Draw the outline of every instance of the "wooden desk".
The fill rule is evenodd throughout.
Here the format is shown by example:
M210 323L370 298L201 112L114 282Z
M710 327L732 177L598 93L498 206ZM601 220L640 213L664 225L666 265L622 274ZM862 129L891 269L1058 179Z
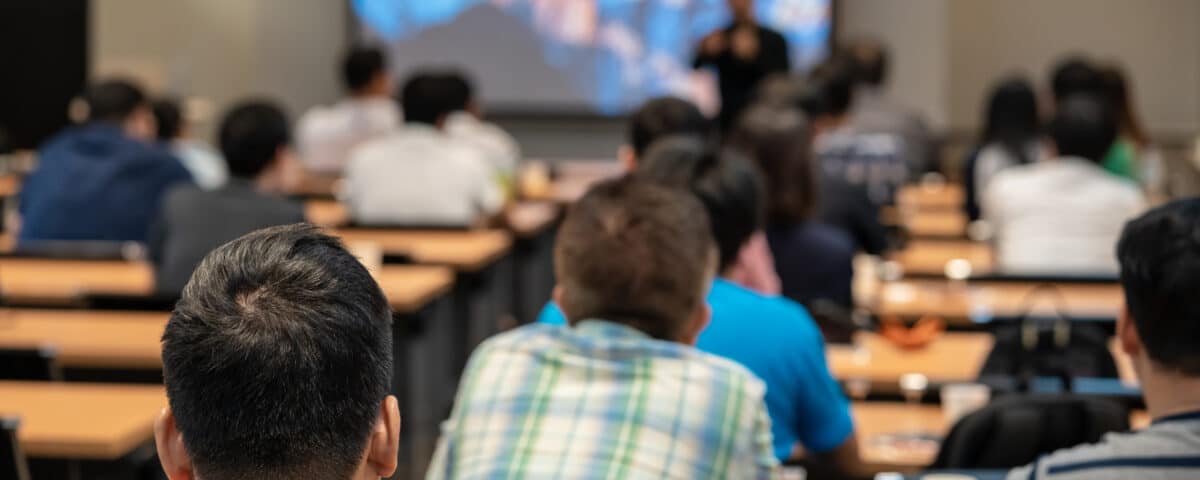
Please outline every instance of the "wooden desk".
M415 313L435 299L448 293L454 285L454 272L449 268L434 266L386 265L374 275L394 311L403 314Z
M115 460L153 439L153 422L167 403L164 388L160 386L142 386L0 381L0 414L11 415L19 418L21 422L17 435L27 456L41 458Z
M344 226L350 223L350 215L348 210L344 205L333 199L310 199L305 202L305 218L311 223L318 226L331 228Z
M994 268L993 248L989 244L963 240L944 240L918 239L909 242L906 248L890 255L890 259L897 262L906 276L927 276L944 277L946 273L946 266L950 261L958 259L966 260L971 266L970 275L990 274Z
M0 198L4 198L15 197L20 191L22 183L22 179L19 175L9 174L0 175Z
M461 271L472 272L480 271L505 255L511 247L512 239L507 232L496 230L444 231L388 229L380 228L334 229L331 234L341 237L345 243L365 242L377 244L382 248L385 254L410 256L417 263L449 266Z
M897 205L904 209L912 209L918 211L936 211L957 210L961 209L965 203L965 193L963 187L957 184L945 184L936 186L922 185L909 185L900 189L897 194Z
M869 380L873 390L880 389L898 391L898 381L902 375L913 373L924 374L932 384L958 383L975 381L994 343L992 335L988 333L947 333L923 349L915 350L906 350L895 347L877 334L860 331L855 338L855 345L831 345L827 347L827 359L830 371L838 380Z
M906 318L914 318L926 315L936 315L951 321L962 321L976 318L985 319L996 316L1015 316L1021 314L1027 294L1039 284L1031 283L1005 282L973 282L969 283L929 280L915 280L883 283L874 310L881 315L894 315ZM1080 317L1100 318L1107 317L1115 318L1123 305L1123 294L1119 284L1056 284L1064 299L1064 314ZM1033 314L1053 315L1053 297L1047 294L1037 297L1033 305Z
M151 295L154 290L154 275L152 266L145 262L49 259L33 258L0 258L0 293L8 300L49 300L59 302L75 300L87 294L104 294L138 296Z
M574 203L594 184L600 181L619 176L623 173L623 168L619 162L608 160L579 160L554 162L557 176L546 188L537 190L527 189L523 192L523 198L535 201L545 201L566 204Z
M524 239L534 238L555 225L562 211L562 206L551 202L522 202L514 205L505 212L505 222L510 231L519 238Z
M954 210L928 211L900 212L901 224L912 238L965 238L967 233L968 219L964 213Z
M161 336L169 317L168 313L136 312L115 312L6 309L0 311L0 346L13 347L26 347L37 346L55 348L62 367L75 368L142 369L161 369Z
M948 431L941 407L934 405L910 405L901 403L881 402L855 402L852 406L852 414L854 418L860 458L867 467L879 471L899 471L908 472L922 469L932 463L937 453L936 449L928 452L898 451L876 441L881 435L919 432L944 437Z

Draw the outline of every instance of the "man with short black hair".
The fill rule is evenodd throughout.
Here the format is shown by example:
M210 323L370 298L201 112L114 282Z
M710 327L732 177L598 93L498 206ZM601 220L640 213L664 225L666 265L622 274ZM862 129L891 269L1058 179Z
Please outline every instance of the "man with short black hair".
M693 103L677 97L656 97L645 102L631 116L628 124L627 143L619 149L618 156L626 171L633 171L636 167L639 159L654 142L670 136L683 135L709 140L715 133L712 123L707 119Z
M1200 281L1200 199L1186 199L1158 208L1126 224L1116 250L1126 305L1118 319L1117 336L1121 349L1131 358L1139 379L1152 425L1135 433L1110 434L1100 443L1057 452L1010 473L1009 479L1097 480L1139 478L1178 480L1200 478L1197 446L1200 442L1200 321L1200 300L1195 293Z
M484 120L482 105L477 100L474 87L465 74L459 71L449 71L443 74L450 89L449 101L452 111L446 118L445 130L450 135L480 150L486 155L497 180L505 187L512 187L518 165L521 159L520 147L512 136L496 125Z
M767 478L777 464L771 446L770 424L763 402L764 384L742 366L691 348L710 319L704 299L718 262L703 205L687 192L628 177L598 184L573 206L559 232L555 255L558 284L554 297L565 312L571 328L534 324L494 337L477 348L467 367L452 416L445 426L428 478Z
M316 107L305 114L297 124L297 138L302 160L308 169L314 173L333 175L340 174L348 161L348 155L357 145L387 133L399 126L402 117L393 99L393 83L384 52L376 47L356 47L347 52L342 61L341 71L342 81L349 96L335 105L328 107Z
M343 197L355 222L361 225L459 227L472 226L500 211L505 201L504 191L494 177L491 165L480 150L446 132L446 122L454 110L455 87L446 76L435 72L420 72L409 78L402 88L402 103L406 124L399 129L361 145L352 152L346 171L346 188Z
M1085 56L1068 56L1055 65L1051 72L1050 79L1051 92L1055 105L1074 95L1091 95L1099 97L1104 95L1105 91L1101 74Z
M70 128L47 141L38 152L38 168L24 181L19 200L19 207L22 218L18 241L23 244L46 240L146 241L150 224L157 215L163 195L173 185L192 182L192 177L174 156L153 142L156 132L154 119L147 97L139 87L125 80L109 80L90 86L84 94L88 112L87 122L81 126Z
M391 312L382 292L367 270L337 241L309 225L290 225L257 231L220 247L205 258L190 281L163 334L164 377L170 406L154 424L158 456L170 480L277 480L305 478L334 480L373 479L392 476L396 468L399 444L400 416L396 398L389 394L392 369Z
M232 176L221 188L209 191L192 186L177 187L167 194L159 220L151 231L150 252L156 267L156 283L159 293L169 296L178 295L199 263L213 249L248 232L271 226L304 221L303 207L282 197L292 159L290 130L286 116L276 104L263 101L251 101L235 106L224 118L219 129L219 142Z
M1060 102L1050 126L1053 149L1049 160L1011 168L997 174L984 192L981 204L984 218L994 229L999 269L1008 273L1049 274L1111 275L1117 273L1117 265L1110 253L1126 220L1140 214L1147 206L1138 185L1106 172L1100 164L1117 135L1116 120L1105 102L1090 95L1075 95Z

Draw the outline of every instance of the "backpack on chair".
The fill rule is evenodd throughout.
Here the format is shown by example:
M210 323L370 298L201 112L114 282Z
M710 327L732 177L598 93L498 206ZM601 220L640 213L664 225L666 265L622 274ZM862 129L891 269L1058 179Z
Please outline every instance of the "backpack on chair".
M1015 395L1000 399L960 420L948 434L931 469L1009 469L1029 464L1041 456L1065 448L1097 442L1107 433L1129 430L1129 411L1123 406L1107 400L1069 395Z

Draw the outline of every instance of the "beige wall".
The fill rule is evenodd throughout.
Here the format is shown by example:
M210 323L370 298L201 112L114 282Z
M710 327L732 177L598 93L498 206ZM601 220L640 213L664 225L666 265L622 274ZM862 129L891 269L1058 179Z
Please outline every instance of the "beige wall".
M276 99L285 105L293 117L312 105L335 100L340 92L335 63L346 44L347 9L343 1L330 0L94 0L91 15L92 37L91 48L93 76L124 74L139 78L155 90L206 100L217 113L237 99L260 95ZM199 125L198 134L206 137L212 131L209 125Z
M1200 131L1200 0L841 0L840 37L869 33L891 41L896 61L893 92L897 100L923 105L935 123L955 129L973 129L978 123L979 109L991 84L1001 75L1023 71L1042 87L1050 65L1064 53L1079 52L1123 63L1134 78L1135 97L1145 122L1156 132L1174 135Z

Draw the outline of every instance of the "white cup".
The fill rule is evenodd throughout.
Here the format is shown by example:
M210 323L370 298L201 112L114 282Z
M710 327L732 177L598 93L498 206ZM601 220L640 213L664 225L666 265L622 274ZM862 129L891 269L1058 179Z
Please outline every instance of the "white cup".
M948 427L952 427L961 418L987 405L990 400L990 389L987 385L962 383L964 384L949 384L942 387L940 393L944 418Z

